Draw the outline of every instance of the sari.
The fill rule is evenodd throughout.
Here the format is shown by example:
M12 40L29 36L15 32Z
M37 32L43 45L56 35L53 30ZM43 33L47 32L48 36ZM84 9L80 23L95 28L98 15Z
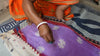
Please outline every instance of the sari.
M37 0L33 3L35 10L36 8L37 13L42 13L44 15L48 16L52 16L56 17L55 13L56 11L57 5L73 5L79 2L78 0ZM9 0L9 8L11 16L17 21L28 19L25 15L24 10L23 12L22 4L23 0L17 1L19 0ZM67 16L68 14L68 18L69 17L73 18L75 16L73 14L69 15L71 13L71 7L68 7L64 12L64 16ZM66 20L67 20L67 19L66 18Z
M29 25L28 25L22 29L21 30L21 31L25 37L25 38L27 42L28 43L41 54L44 54L40 56L100 56L100 45L97 45L87 40L88 38L86 39L82 36L76 32L68 26L62 23L53 22L48 20L44 20L48 22L48 25L51 29L53 33L53 35L55 42L52 44L47 43L44 39L40 37L38 29L37 29L35 24ZM78 3L78 1L76 0L44 0L46 1L42 0L36 0L36 2L34 4L35 10L36 8L37 13L43 13L43 15L51 17L52 15L52 17L56 17L55 14L55 12L57 5L72 5ZM21 7L19 11L17 6L16 5L17 9L12 5L14 7L13 9L15 9L16 10L11 10L10 11L11 15L15 17L14 18L16 21L28 19L25 15L23 11L20 10L22 9ZM65 15L67 15L71 12L71 8L70 7L65 10ZM13 14L13 12L12 11L16 11L14 13L15 13L17 14ZM10 9L11 9L13 8L11 6ZM70 3L66 3L69 1ZM72 1L74 1L74 2L70 2ZM43 5L45 6L42 6ZM20 14L21 13L23 14ZM17 17L18 16L20 17Z

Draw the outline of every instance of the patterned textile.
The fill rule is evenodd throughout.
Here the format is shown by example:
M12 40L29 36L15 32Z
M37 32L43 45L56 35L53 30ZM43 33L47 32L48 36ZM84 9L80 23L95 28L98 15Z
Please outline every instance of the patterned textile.
M99 34L100 30L99 32L100 28L100 22L99 24L100 20L99 21L100 17L100 16L99 16L96 14L94 14L90 12L89 11L82 8L80 8L75 6L71 8L74 10L71 10L75 13L81 14L79 15L81 16L74 17L72 21L71 22L70 24L69 22L69 26L75 30L77 32L81 34L86 37L88 37L87 39L90 41L83 40L85 39L80 37L78 38L77 36L79 36L74 33L72 34L76 35L76 37L69 38L70 37L67 38L63 37L61 38L64 38L63 41L61 41L57 40L56 43L62 42L64 44L56 44L57 48L59 48L56 50L60 49L60 51L62 50L62 52L65 48L63 50L61 49L66 46L67 48L65 49L70 48L67 50L71 50L69 51L68 51L67 55L71 53L71 54L75 54L78 50L79 51L76 55L72 55L75 56L80 55L81 56L81 54L92 56L95 55L93 56L98 56L99 55L100 56L100 50L95 47L92 45L90 45L94 43L91 43L91 44L87 42L92 41L95 43L98 43L96 42L92 40L90 40L92 39L99 41L100 43L100 35ZM44 52L42 53L46 52L46 50L45 52L46 48L44 48L44 46L41 47L41 45L39 48L35 48L39 51L41 52L39 53ZM7 31L10 29L15 28L13 27L7 28L6 25L11 25L9 24L4 23L7 24L3 26L6 27ZM23 22L22 25L20 23L20 26L22 26L21 28L22 28L26 29L24 28L25 23L24 25L25 22ZM36 35L32 34L29 36L34 35L39 36L38 31L37 33L33 32L33 30L32 33L36 33L35 34ZM68 30L68 27L67 29L69 32L71 32L69 31L74 32L72 30ZM33 26L29 26L28 29L32 27L34 26L33 24ZM53 26L52 27L56 25L49 24L51 25L49 26ZM58 32L59 31L53 30L54 32ZM29 37L31 38L28 40L32 40L34 39L30 39L33 37ZM29 43L34 46L33 44L35 43ZM55 29L59 28L57 27L53 28ZM5 27L4 29L0 29L1 30L5 30ZM42 38L43 42L44 43L45 42ZM72 44L74 42L77 44ZM60 28L64 28L66 27L62 27ZM69 35L70 35L68 32L68 37ZM84 52L85 50L87 53ZM0 27L4 28L1 26L0 26ZM50 47L47 49L47 50L50 48ZM75 53L72 52L76 51L75 52ZM64 32L59 32L62 33ZM80 51L84 51L83 52L82 52ZM87 54L88 53L89 51L89 54ZM34 28L30 29L32 30L32 29ZM34 29L36 29L35 27ZM24 30L26 31L28 30L26 30ZM38 38L37 36L36 38ZM30 42L32 41L28 41ZM46 44L42 44L44 45ZM100 45L99 43L98 45ZM38 46L37 44L36 46ZM49 46L45 46L47 47ZM55 46L54 49L55 48L56 48ZM52 48L50 49L52 50ZM54 51L56 49L53 50ZM49 50L48 52L50 52ZM92 38L90 39L89 38L90 38ZM60 45L60 48L59 47ZM80 48L77 48L78 47ZM53 53L54 55L54 52Z
M26 37L28 43L34 47L38 52L45 55L46 56L99 56L100 54L99 55L100 50L100 49L99 49L92 45L88 42L85 40L84 40L82 36L80 36L73 31L72 29L67 26L65 27L60 25L61 23L60 24L58 23L53 24L49 23L48 24L51 29L53 33L53 35L55 42L52 44L47 43L41 36L40 38L39 32L35 25L33 24L30 26L28 26L22 29L22 31Z
M23 22L25 21L16 21L11 18L11 19L8 20L1 24L0 25L0 33L3 33L13 29L17 27Z
M93 8L88 8L88 9L85 9L84 7L72 6L72 8L73 10L72 11L74 13L80 14L80 16L75 17L72 19L71 24L69 24L70 27L73 28L76 32L78 32L79 34L82 34L84 36L88 38L90 38L100 42L100 14L98 15L98 14L93 13L95 12L95 10L93 10L93 12L92 11L90 12L89 10ZM100 12L99 13L100 13Z
M29 44L25 43L20 37L15 34L12 34L15 32L12 30L6 33L0 34L0 36L3 40L4 44L11 54L13 56L39 56L40 54L36 51L33 49L32 48Z
M57 6L58 5L71 5L75 4L79 2L79 0L37 0L33 3L35 10L36 8L37 13L40 13L44 15L51 16L57 16L55 14ZM18 1L20 0L9 0L9 7L10 13L12 16L16 21L28 19L25 15L24 10L23 12L22 4L23 0ZM69 8L65 10L65 16L69 15L71 11L71 10L70 6ZM70 16L69 17L73 18L73 14ZM48 9L47 10L47 8L48 8Z

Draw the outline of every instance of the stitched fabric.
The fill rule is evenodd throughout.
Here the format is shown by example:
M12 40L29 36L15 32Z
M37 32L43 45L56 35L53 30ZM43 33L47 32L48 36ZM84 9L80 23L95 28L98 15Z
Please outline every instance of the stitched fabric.
M32 49L32 47L28 44L23 41L20 37L13 33L15 32L12 30L6 33L0 34L0 36L3 40L4 44L11 54L13 56L39 56L40 54L36 51L34 50L36 49Z
M0 34L5 32L9 32L8 31L13 29L17 27L23 22L24 22L24 20L22 21L16 21L11 18L12 19L10 19L6 21L1 24L0 25ZM25 27L25 24L24 25Z
M80 14L80 16L78 16L72 19L71 24L69 26L75 30L77 32L88 38L90 38L100 42L100 32L99 34L100 30L100 15L94 13L92 13L96 11L94 9L93 12L88 11L88 10L83 7L79 8L81 7L73 6L72 9L75 9L71 11L74 13ZM88 9L89 9L89 8L88 7ZM92 9L92 8L91 7L91 9Z
M22 31L26 37L28 43L34 47L38 52L45 55L46 56L99 56L98 52L100 51L100 50L89 43L82 38L82 37L78 35L74 32L68 27L60 26L57 22L58 25L53 24L49 23L48 24L51 29L53 33L53 35L55 42L52 44L47 43L41 36L40 38L39 32L35 25L34 24L30 26L28 26L22 29ZM81 51L82 49L82 53Z

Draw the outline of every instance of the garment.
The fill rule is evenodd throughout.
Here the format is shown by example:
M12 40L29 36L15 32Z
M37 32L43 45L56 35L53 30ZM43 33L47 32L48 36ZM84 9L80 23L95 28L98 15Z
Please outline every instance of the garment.
M75 4L79 2L78 0L36 0L33 4L37 12L38 13L42 13L43 15L50 16L55 16L56 9L57 5L71 5ZM22 20L28 19L25 15L24 10L23 12L22 4L23 0L18 1L20 0L9 0L9 7L11 16L17 21ZM71 12L71 7L67 8L69 9L66 9L64 14L67 15ZM73 17L74 15L73 14L69 17Z

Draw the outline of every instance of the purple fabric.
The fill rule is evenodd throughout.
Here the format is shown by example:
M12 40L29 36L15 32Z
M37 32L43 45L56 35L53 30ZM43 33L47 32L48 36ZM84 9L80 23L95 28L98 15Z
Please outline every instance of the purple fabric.
M37 49L37 51L39 51L41 53L45 54L47 56L100 56L100 50L84 40L79 36L74 33L71 29L61 26L55 25L48 23L48 24L51 29L53 33L53 36L55 40L56 41L52 44L47 43L44 39L39 36L38 30L34 24L30 26L28 26L23 29L22 30L23 34L24 33L29 44L33 46L33 47Z

